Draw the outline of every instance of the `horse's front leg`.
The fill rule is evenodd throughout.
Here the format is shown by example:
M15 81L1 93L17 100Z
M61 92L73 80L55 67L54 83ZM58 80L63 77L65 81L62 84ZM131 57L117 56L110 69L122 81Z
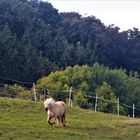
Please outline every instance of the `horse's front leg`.
M51 123L51 121L52 117L50 116L48 116L47 121L50 125L53 125L55 123Z
M54 117L53 127L54 125L55 127L57 117Z

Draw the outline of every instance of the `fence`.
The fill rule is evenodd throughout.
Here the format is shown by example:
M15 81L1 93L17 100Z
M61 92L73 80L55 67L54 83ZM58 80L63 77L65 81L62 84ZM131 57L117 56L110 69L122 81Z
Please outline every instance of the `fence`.
M35 99L36 94L33 94L35 90L33 90L34 88L34 83L25 82L11 79L4 77L0 76L0 80L4 83L0 83L0 96L3 97L19 98L26 99L32 99L36 101L36 97ZM20 91L22 91L22 92L25 91L24 94L21 94L17 93Z
M119 117L120 115L120 105L130 109L132 109L132 116L134 119L135 115L135 110L140 111L140 109L136 108L134 103L132 106L130 106L119 101L121 100L119 98L115 100L109 100L102 98L98 96L98 93L96 93L96 96L84 95L85 97L90 98L94 98L95 99L94 110L96 112L97 112L98 102L98 100L101 100L107 102L112 102L116 104L117 114ZM68 100L68 105L72 107L73 105L73 94L77 92L76 91L72 89L72 88L71 86L69 90L63 90L59 91L62 92L69 93ZM56 91L56 92L59 90L49 90L47 91L52 92ZM34 88L34 95L36 93Z
M94 98L95 99L94 110L96 112L97 112L98 102L98 100L101 100L107 102L112 102L116 104L117 111L117 115L120 116L120 105L121 105L127 108L132 109L132 116L134 119L135 115L135 110L139 111L140 113L140 109L136 108L134 103L132 106L130 106L119 101L121 100L119 98L115 100L111 101L113 100L108 100L100 97L99 98L98 93L96 93L96 96L84 95L85 97L90 98ZM72 88L72 86L69 91L69 106L73 106L73 102L71 98L72 97L72 93L76 92L77 91L73 91Z
M96 92L96 96L84 95L86 98L94 98L95 100L94 107L94 111L97 112L98 105L98 101L101 100L107 102L112 102L116 104L117 114L119 117L120 113L120 105L126 108L132 109L132 116L134 119L135 115L135 111L140 111L140 109L136 108L134 103L130 106L124 103L120 102L120 99L119 98L115 100L109 100L99 97L97 93ZM37 91L35 90L39 90L36 87L35 83L31 83L19 81L12 80L12 81L17 83L29 85L31 87L27 89L31 92L29 94L31 95L29 99L31 99L35 101L45 100L45 95L41 94L37 94ZM59 92L63 92L68 93L68 104L69 106L73 106L73 94L77 92L78 91L73 90L71 86L69 90L62 90ZM18 96L16 96L13 94L7 92L7 94L1 94L1 90L0 92L0 96L12 97L13 98L18 98ZM8 85L6 87L5 84L1 83L0 82L0 87L1 87L0 89L5 88L8 88L6 89L11 90L15 88ZM50 92L58 92L58 90L47 90ZM12 79L4 78L0 76L0 78L2 78L6 80L10 80ZM20 98L24 99L23 97Z
M118 99L113 101L104 99L97 96L99 95L97 93L95 98L95 96L84 95L86 96L84 97L93 98L95 99L94 111L96 112L97 111L98 101L99 99L104 101L107 102L112 102L116 103L117 113L118 117L120 114L120 105L124 106L124 107L132 109L133 114L132 115L133 119L135 116L135 110L140 111L140 109L136 108L135 109L135 104L134 104L131 106L125 104L121 102L120 101L118 97Z

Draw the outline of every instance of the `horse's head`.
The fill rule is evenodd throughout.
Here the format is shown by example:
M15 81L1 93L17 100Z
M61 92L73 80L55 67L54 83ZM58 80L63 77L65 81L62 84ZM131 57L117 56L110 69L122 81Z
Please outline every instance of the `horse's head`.
M44 107L46 111L46 112L50 109L51 109L52 106L55 102L53 98L49 98L45 100L44 103Z

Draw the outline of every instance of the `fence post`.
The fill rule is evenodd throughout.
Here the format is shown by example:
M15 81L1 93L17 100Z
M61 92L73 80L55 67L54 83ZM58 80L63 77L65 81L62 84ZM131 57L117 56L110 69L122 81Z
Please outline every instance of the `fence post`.
M72 106L72 87L70 87L69 93L70 91L69 96L69 106Z
M35 83L33 83L33 88L34 100L37 101L36 92Z
M96 112L97 111L97 107L98 97L98 93L96 93L95 106L94 112L95 111Z
M133 119L135 116L135 105L133 103Z
M119 115L119 97L117 100L117 105L118 117Z

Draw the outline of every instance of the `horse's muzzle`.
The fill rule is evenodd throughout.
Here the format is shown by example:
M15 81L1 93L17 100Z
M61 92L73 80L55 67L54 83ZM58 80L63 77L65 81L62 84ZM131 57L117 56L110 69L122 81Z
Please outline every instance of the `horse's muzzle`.
M48 108L45 108L46 113L48 110Z

